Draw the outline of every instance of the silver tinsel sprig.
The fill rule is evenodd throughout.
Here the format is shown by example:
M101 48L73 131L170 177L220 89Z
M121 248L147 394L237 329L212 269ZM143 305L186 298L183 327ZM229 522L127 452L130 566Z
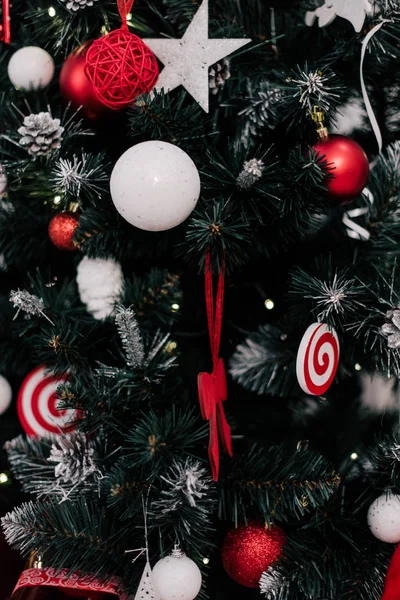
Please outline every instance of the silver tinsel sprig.
M83 9L87 7L92 7L97 0L61 0L61 2L66 3L66 6L67 10L74 12Z
M298 91L293 96L298 97L300 103L310 112L315 104L320 103L326 111L331 103L335 103L340 99L340 94L336 91L337 87L333 84L334 78L334 74L329 71L324 73L322 70L309 71L305 70L298 70L296 78L289 78L288 81L297 85Z
M381 332L383 336L387 338L388 348L393 349L400 349L400 308L396 308L388 311L387 310L386 317L387 322L381 327Z
M260 159L254 158L244 162L243 167L237 178L237 184L239 188L244 189L249 189L262 177L265 167L264 162Z
M55 118L48 112L41 112L37 114L31 114L24 117L23 125L17 130L21 137L18 143L26 149L29 154L35 157L40 156L47 155L60 148L62 140L62 135L65 129L61 125L60 119Z
M60 484L76 485L85 482L89 476L98 471L95 459L95 451L93 446L84 433L77 433L61 435L56 438L52 445L48 462L56 463L55 470L55 476Z
M209 87L212 94L215 95L225 86L225 82L229 79L231 75L230 70L230 62L228 58L224 58L212 66L209 71Z
M26 520L34 519L35 511L35 504L33 501L29 501L15 508L15 509L8 513L0 519L2 528L7 542L11 545L19 544L18 548L22 551L24 551L25 546L29 546L27 542L23 543L20 542L26 538Z
M80 195L82 191L89 193L97 193L102 190L102 186L108 179L102 165L95 162L96 158L92 155L83 153L81 157L75 155L70 159L59 159L55 164L52 171L51 180L57 191L70 196L76 197Z
M10 301L17 310L14 319L16 318L21 310L29 314L37 316L41 315L47 319L53 326L54 324L47 316L44 311L44 304L42 299L32 294L25 290L19 290L12 290L9 297Z
M199 461L187 457L183 462L176 460L173 462L167 474L161 476L162 480L167 484L168 488L161 492L161 499L159 503L162 513L165 514L178 510L180 506L187 504L192 507L196 507L198 501L202 499L207 493L210 488L212 482L206 470Z
M132 308L126 308L118 305L115 320L118 330L125 352L127 365L134 368L140 368L143 364L145 355L143 342L138 323L135 317L135 314Z
M321 310L318 314L318 318L325 321L332 313L341 314L345 314L349 304L353 304L357 302L354 297L356 293L355 288L356 281L353 279L348 279L335 273L331 281L327 282L315 279L315 283L319 288L320 292L306 297L313 299Z
M278 597L278 593L285 587L287 587L287 582L285 582L275 568L270 567L267 571L263 572L259 581L260 593L264 595L268 600L274 600Z

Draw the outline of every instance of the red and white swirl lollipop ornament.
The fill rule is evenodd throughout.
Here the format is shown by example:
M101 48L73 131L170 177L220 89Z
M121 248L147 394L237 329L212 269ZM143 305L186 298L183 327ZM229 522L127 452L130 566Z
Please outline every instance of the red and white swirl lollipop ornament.
M66 431L70 432L75 429L74 422L78 417L78 411L71 409L58 409L58 399L56 394L58 386L68 380L68 375L56 377L49 373L46 365L42 365L31 371L25 378L18 393L17 406L18 414L22 427L29 436L48 437L52 434L60 434Z
M322 395L328 390L334 379L338 368L340 351L338 337L334 329L323 323L314 323L308 327L301 341L297 355L296 368L296 372L299 385L305 393L312 395Z

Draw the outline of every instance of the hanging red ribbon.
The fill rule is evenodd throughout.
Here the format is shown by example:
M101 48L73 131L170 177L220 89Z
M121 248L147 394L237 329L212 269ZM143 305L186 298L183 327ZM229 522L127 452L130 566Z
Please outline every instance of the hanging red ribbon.
M122 26L123 28L127 28L127 16L130 12L132 8L134 1L135 0L117 0L117 7L123 23Z
M10 25L10 0L2 0L3 23L2 28L0 32L0 38L5 44L9 44L11 40Z
M214 308L214 299L210 249L209 248L206 255L205 270L205 289L207 317L213 367L212 374L204 372L198 374L198 387L200 406L203 419L208 420L210 427L210 433L208 453L212 472L213 480L217 482L219 474L219 435L225 451L232 457L231 435L230 428L226 420L222 402L227 399L227 386L225 369L223 359L219 357L219 353L222 325L225 276L225 254L223 258L218 278L218 286Z

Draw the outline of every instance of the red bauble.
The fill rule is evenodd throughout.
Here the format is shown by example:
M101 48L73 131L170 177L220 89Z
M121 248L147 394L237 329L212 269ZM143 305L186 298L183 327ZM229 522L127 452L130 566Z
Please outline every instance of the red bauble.
M224 568L230 577L238 583L247 587L254 588L258 587L260 578L263 572L280 557L285 542L286 536L283 530L279 527L275 525L269 528L256 522L250 522L246 525L240 526L239 528L230 530L227 534L224 541L222 551L222 560Z
M50 238L52 242L58 249L62 250L71 251L75 250L77 246L73 239L74 234L79 222L79 217L77 213L63 212L54 216L49 223L48 232Z
M61 70L59 82L62 95L75 108L82 107L81 111L83 115L91 119L98 118L106 109L105 105L97 98L92 84L85 72L86 56L87 50L91 42L87 42L73 51L66 60Z
M320 156L324 155L333 178L328 181L328 188L330 196L338 200L339 203L345 203L359 195L364 188L367 182L369 174L369 166L368 159L364 151L358 143L344 136L336 135L331 135L325 140L318 141L313 147Z
M115 110L131 104L136 97L151 90L155 85L159 72L157 60L154 54L141 38L130 32L123 27L96 40L89 48L86 54L86 73L93 86L98 99L108 107Z

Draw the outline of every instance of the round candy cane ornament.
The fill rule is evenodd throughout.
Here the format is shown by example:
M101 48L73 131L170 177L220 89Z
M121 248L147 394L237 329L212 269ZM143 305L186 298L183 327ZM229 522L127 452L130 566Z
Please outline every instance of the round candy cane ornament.
M327 324L319 323L314 323L308 327L304 335L300 344L297 356L296 369L297 378L300 386L305 393L312 395L322 395L328 390L335 376L338 366L340 349L337 335L333 328L328 328Z
M56 394L58 386L68 380L67 374L57 378L50 374L45 365L38 367L29 373L24 380L19 391L17 402L18 415L23 428L28 435L34 436L47 437L51 434L57 434L74 429L72 425L74 421L78 416L78 411L70 409L66 410L59 410L57 407L57 398Z

